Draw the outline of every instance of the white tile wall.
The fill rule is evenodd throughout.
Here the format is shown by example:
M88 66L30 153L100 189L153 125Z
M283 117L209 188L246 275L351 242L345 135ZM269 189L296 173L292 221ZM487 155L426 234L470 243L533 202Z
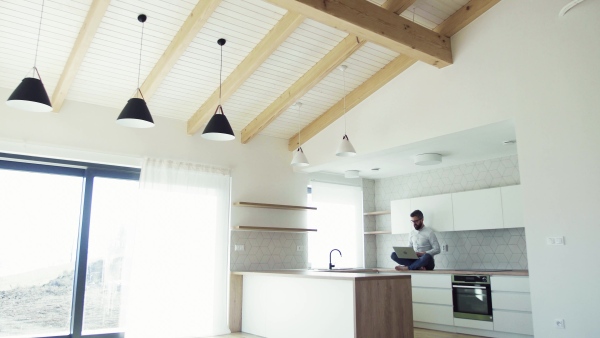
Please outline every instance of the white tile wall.
M301 233L271 232L259 231L231 231L230 256L230 271L251 270L296 269L303 269L307 268L307 233ZM235 251L235 245L244 245L244 251ZM302 246L304 251L297 251L297 246Z
M374 181L374 193L365 193L365 211L369 211L372 204L368 199L373 196L375 210L389 210L391 200L465 191L520 184L520 179L517 155L482 161L407 175L398 176ZM527 269L527 258L524 228L488 230L445 232L438 233L438 239L441 245L447 244L449 248L448 252L443 252L435 257L437 269L469 268L504 269ZM390 258L392 246L406 245L408 241L407 235L365 235L365 261L369 267L392 267L396 265ZM365 216L365 232L373 229L372 219L375 218L375 230L391 230L391 214L375 216ZM365 180L365 186L371 186L370 180Z
M365 266L367 268L373 268L377 267L377 254L376 235L364 235L364 242ZM363 181L363 209L365 212L376 211L375 204L375 180L365 179ZM364 231L372 231L376 230L376 220L375 216L364 216Z

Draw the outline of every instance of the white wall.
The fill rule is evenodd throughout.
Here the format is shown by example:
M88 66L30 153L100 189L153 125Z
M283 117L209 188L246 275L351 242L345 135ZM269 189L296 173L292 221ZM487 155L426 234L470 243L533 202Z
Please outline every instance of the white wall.
M287 140L260 136L244 146L237 140L229 142L217 142L204 140L199 133L192 136L186 135L186 122L155 117L156 127L149 129L133 129L116 125L115 120L120 111L82 103L67 101L60 113L34 113L19 111L0 103L0 152L7 152L133 166L140 166L142 157L153 157L212 164L232 168L232 201L248 201L281 204L306 205L308 176L304 174L295 174L289 164L292 155L287 151ZM298 212L283 212L276 210L232 207L232 225L276 226L305 227L306 213ZM0 88L0 101L5 101L12 91Z
M600 329L596 324L596 304L600 304L600 293L597 289L600 271L597 267L596 240L600 235L600 169L600 38L600 0L586 0L562 17L557 16L560 10L570 0L503 0L452 38L455 63L441 70L419 63L393 80L347 114L348 134L359 154L378 151L511 118L516 120L518 152L524 196L526 232L535 333L535 337L600 337ZM343 131L343 120L339 120L302 147L313 164L336 160L333 155ZM566 236L567 246L546 246L545 237ZM565 318L566 330L554 329L554 318Z

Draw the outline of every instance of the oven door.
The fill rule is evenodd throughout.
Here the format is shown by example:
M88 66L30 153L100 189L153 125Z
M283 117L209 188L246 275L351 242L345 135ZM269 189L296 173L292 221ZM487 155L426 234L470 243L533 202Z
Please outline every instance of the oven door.
M453 284L453 299L454 317L467 319L487 321L493 321L491 298L491 291L489 285L466 284Z

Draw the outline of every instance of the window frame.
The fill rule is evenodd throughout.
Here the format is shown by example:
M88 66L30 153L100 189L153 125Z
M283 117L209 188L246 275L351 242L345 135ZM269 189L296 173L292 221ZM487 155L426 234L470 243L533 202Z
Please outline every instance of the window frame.
M0 169L12 170L82 177L83 181L76 258L75 263L73 295L70 323L70 333L66 335L50 336L40 336L36 338L124 338L124 332L94 334L82 335L87 268L87 264L92 200L94 179L98 177L131 180L139 181L141 169L137 168L107 165L22 155L0 153Z

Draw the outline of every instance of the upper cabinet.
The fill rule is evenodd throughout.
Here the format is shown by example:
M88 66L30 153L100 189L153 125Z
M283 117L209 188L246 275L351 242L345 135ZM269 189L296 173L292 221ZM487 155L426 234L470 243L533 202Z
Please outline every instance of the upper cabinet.
M514 185L500 188L501 191L504 228L511 228L524 227L523 214L522 196L522 192L521 185Z
M509 228L524 227L521 188L520 184L498 188L494 188L431 196L391 201L391 217L392 223L391 230L393 234L405 234L411 231L410 213L417 209L423 212L425 225L437 231L454 231Z
M413 210L411 208L411 199L404 199L400 200L391 201L391 230L392 234L400 234L409 233L412 228L412 224L410 220L410 214Z
M442 195L437 195L414 198L410 199L410 207L411 211L418 210L422 211L424 215L424 224L436 231L450 231L454 230L453 203L451 194L444 194ZM410 212L407 216L407 220L409 218Z
M504 228L503 219L502 202L500 189L496 188L492 189L488 189L469 191L452 194L453 205L454 209L454 230L460 231L465 230L492 229Z

